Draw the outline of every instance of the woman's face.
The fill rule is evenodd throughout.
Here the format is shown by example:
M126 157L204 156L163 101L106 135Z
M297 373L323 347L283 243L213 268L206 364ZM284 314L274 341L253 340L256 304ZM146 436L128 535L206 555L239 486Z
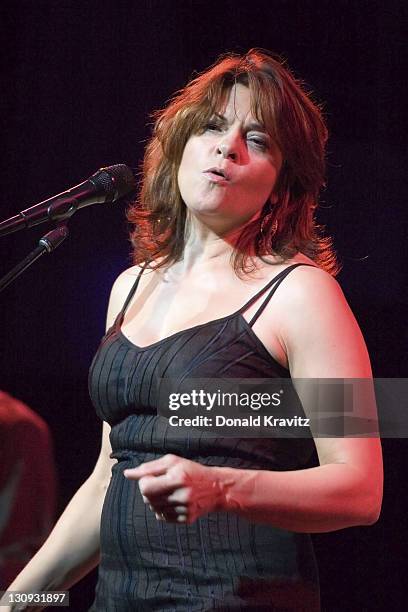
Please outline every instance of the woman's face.
M183 201L191 212L205 222L222 227L233 227L246 222L260 212L267 200L274 201L274 190L282 163L282 156L280 150L256 119L252 115L250 107L250 91L245 85L237 84L231 88L225 109L213 116L202 133L192 135L186 143L178 173L178 184Z

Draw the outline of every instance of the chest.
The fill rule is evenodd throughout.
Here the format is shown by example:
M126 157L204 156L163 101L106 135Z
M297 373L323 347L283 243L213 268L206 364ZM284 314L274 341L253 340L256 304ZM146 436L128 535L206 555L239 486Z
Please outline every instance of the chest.
M179 283L169 282L161 276L145 281L127 309L121 329L123 334L134 344L140 347L146 347L180 332L194 327L232 315L245 306L251 298L261 293L255 301L242 310L241 314L270 355L281 365L287 369L288 363L284 344L280 335L281 321L284 314L284 308L280 300L274 296L253 325L252 320L265 300L267 300L272 287L264 292L262 290L268 283L268 278L255 279L252 283L220 276L216 282L202 274L199 280L195 279Z
M160 414L161 407L168 405L169 399L183 393L189 394L200 389L217 393L221 387L225 392L236 391L236 382L231 389L227 380L287 378L289 373L279 366L247 325L240 314L238 314L185 329L145 346L140 346L130 341L124 333L116 327L112 328L102 341L91 365L89 376L89 391L98 415L112 425L136 413L153 415Z

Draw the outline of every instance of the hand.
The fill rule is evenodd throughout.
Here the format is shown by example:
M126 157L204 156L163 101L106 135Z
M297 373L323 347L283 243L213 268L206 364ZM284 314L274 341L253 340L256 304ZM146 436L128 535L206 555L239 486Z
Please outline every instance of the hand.
M158 520L175 523L191 523L201 516L221 508L222 490L214 469L172 454L167 454L159 459L144 463L136 468L124 470L124 476L131 480L138 480L140 489L144 502L148 504Z

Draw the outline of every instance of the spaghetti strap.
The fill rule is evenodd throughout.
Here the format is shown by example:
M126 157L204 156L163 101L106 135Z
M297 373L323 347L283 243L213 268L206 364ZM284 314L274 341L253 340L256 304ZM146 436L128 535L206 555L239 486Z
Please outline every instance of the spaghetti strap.
M134 283L131 288L122 308L118 314L116 318L116 323L118 322L122 323L124 316L128 306L136 291L141 277L144 271L150 262L148 260L141 268Z
M244 305L239 311L241 313L248 309L251 305L257 301L260 296L261 296L272 286L271 290L263 302L250 321L249 324L252 328L253 325L264 310L278 287L284 279L291 271L300 266L317 267L311 264L298 263L290 266L282 271L278 274L263 288Z

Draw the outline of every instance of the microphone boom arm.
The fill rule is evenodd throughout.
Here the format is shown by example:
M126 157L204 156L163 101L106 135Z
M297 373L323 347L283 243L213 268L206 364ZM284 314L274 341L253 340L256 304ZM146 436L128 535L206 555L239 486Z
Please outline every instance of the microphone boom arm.
M49 232L40 239L37 247L0 280L0 292L4 289L14 280L34 263L38 259L45 253L50 253L56 249L69 235L69 231L66 223L62 223Z

